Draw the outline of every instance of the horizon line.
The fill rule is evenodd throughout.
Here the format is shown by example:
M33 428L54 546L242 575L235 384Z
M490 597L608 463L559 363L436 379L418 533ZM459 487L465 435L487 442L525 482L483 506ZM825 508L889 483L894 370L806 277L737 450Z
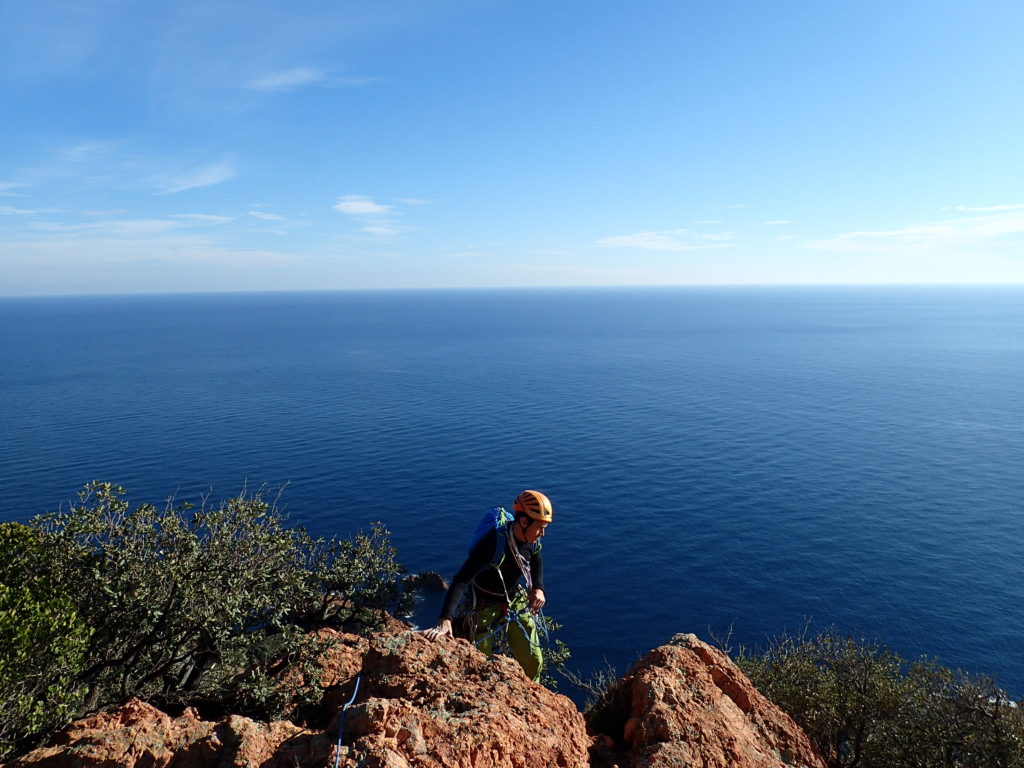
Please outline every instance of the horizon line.
M684 289L714 289L853 288L1007 288L1024 287L1024 281L1016 282L817 282L795 283L697 283L540 285L509 285L397 287L260 289L244 289L153 291L38 293L0 293L0 299L85 298L122 297L154 297L220 295L269 295L349 293L413 293L491 291L624 290Z

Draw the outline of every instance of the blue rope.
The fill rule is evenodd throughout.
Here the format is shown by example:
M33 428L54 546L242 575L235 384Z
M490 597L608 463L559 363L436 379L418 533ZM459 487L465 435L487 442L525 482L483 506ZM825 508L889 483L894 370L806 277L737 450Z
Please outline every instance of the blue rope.
M483 644L506 628L511 621L511 611L506 607L502 620L496 621L494 627L489 633L479 640L474 642L475 647L479 647Z
M539 627L543 634L544 638L544 645L550 645L550 638L546 623L547 623L546 618L543 612L543 609L539 608L536 613L537 618L534 623Z
M534 643L531 638L531 634L527 628L524 625L517 613L512 613L511 616L516 622L522 630L525 637L530 645L536 648L543 649L544 646L540 643ZM535 626L538 622L534 622ZM545 629L545 635L547 634Z
M474 645L479 648L481 645L507 627L511 620L510 618L507 618L502 622L497 623L494 629L480 640L475 642Z
M355 688L351 698L343 707L340 714L338 736L336 750L336 756L334 768L338 768L339 764L344 730L345 718L347 709L351 706L357 697L361 678L361 673L356 678Z

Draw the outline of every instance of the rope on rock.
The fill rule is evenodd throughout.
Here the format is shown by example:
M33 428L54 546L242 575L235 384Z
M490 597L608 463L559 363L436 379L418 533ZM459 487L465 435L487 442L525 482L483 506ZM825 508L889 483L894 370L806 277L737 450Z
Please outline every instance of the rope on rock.
M357 697L361 678L361 672L356 678L356 684L352 696L349 700L342 708L339 719L339 726L335 757L335 761L334 768L338 768L340 761L340 757L343 738L346 712L353 703Z

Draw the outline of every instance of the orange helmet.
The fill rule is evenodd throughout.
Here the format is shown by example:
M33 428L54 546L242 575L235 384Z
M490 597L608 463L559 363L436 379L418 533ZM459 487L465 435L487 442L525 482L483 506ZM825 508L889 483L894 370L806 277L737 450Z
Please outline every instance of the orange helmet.
M545 494L532 490L525 490L514 500L513 509L516 513L524 514L535 520L551 523L553 519L553 514L551 502Z

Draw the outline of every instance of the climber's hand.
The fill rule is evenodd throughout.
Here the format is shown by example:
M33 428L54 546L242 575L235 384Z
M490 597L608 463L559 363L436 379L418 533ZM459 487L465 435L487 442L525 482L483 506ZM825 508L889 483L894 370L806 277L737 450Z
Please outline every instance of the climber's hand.
M443 637L454 638L451 619L444 619L439 622L437 626L424 630L423 633L429 640L436 641Z
M536 588L530 593L529 602L529 607L532 612L536 612L543 608L546 603L546 599L543 590Z

